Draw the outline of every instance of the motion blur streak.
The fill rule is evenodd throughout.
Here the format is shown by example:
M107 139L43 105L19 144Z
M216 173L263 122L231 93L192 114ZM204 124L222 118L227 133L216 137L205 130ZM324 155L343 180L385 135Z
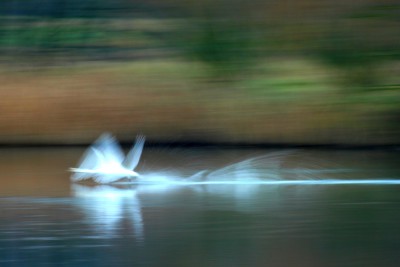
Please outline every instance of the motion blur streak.
M132 134L144 132L151 142L183 142L246 144L281 144L390 145L399 144L400 54L400 4L395 0L346 1L306 0L271 1L216 0L186 1L182 0L122 1L88 0L2 0L0 4L0 104L0 143L61 144L88 144L103 131L113 132L122 142L131 142Z

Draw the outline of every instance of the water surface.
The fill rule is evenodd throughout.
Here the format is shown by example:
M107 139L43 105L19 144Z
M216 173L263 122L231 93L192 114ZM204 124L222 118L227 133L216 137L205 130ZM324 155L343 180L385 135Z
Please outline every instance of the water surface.
M400 180L399 152L390 151L337 151L307 150L285 151L284 156L265 158L250 163L234 164L250 158L283 151L252 150L194 149L152 148L145 151L138 171L149 177L167 177L182 180L201 172L214 179L244 181L240 184L194 184L96 185L92 183L72 184L67 169L74 166L83 152L82 148L44 149L0 149L0 266L233 266L398 266L400 245L400 185L376 184L254 184L245 183L255 177L269 181L319 181L328 179L355 180Z

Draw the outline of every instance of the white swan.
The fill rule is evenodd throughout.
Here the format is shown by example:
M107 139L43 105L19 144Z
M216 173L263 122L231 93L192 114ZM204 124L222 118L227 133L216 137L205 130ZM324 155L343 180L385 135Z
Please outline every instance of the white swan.
M102 184L114 182L122 178L136 178L140 175L134 171L139 162L142 152L145 140L145 137L140 135L136 137L136 143L125 157L123 152L115 138L109 134L102 134L84 154L80 162L79 167L75 168L70 168L70 171L74 173L71 178L73 181L77 181L92 178L97 182Z

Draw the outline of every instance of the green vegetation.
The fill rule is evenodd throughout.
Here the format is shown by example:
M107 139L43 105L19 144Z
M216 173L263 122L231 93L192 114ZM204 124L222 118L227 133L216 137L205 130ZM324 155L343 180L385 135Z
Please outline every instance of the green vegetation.
M150 101L157 111L148 116L164 116L162 105L180 106L183 110L171 111L171 118L185 131L198 131L197 127L218 124L217 131L221 131L234 140L242 140L247 138L296 141L296 136L321 135L326 142L344 139L347 133L353 133L353 142L358 137L374 141L374 135L378 134L377 140L398 140L398 121L400 93L400 22L397 18L400 6L389 1L355 1L339 0L332 4L317 0L295 1L262 1L220 0L186 1L176 0L140 2L94 0L84 1L42 0L43 9L34 9L39 0L6 0L0 6L0 76L21 77L27 84L19 86L30 88L31 78L39 83L32 90L48 92L52 86L66 88L81 88L78 83L87 85L89 89L82 88L83 94L111 88L122 95L134 95L158 99ZM270 125L278 125L274 130L262 125L265 121ZM238 136L231 136L234 131L239 131ZM27 68L32 72L19 73ZM70 77L71 85L64 78Z

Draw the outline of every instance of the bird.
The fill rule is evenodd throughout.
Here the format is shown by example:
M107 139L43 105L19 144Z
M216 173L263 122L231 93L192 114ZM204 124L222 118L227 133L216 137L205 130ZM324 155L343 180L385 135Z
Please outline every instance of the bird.
M138 164L142 153L145 141L145 136L139 134L136 138L136 142L126 156L124 154L116 139L110 133L105 133L100 136L85 152L81 159L78 167L69 169L73 174L70 179L75 182L91 178L96 182L102 184L106 184L115 182L123 178L127 178L132 180L141 176L135 171L134 171Z

